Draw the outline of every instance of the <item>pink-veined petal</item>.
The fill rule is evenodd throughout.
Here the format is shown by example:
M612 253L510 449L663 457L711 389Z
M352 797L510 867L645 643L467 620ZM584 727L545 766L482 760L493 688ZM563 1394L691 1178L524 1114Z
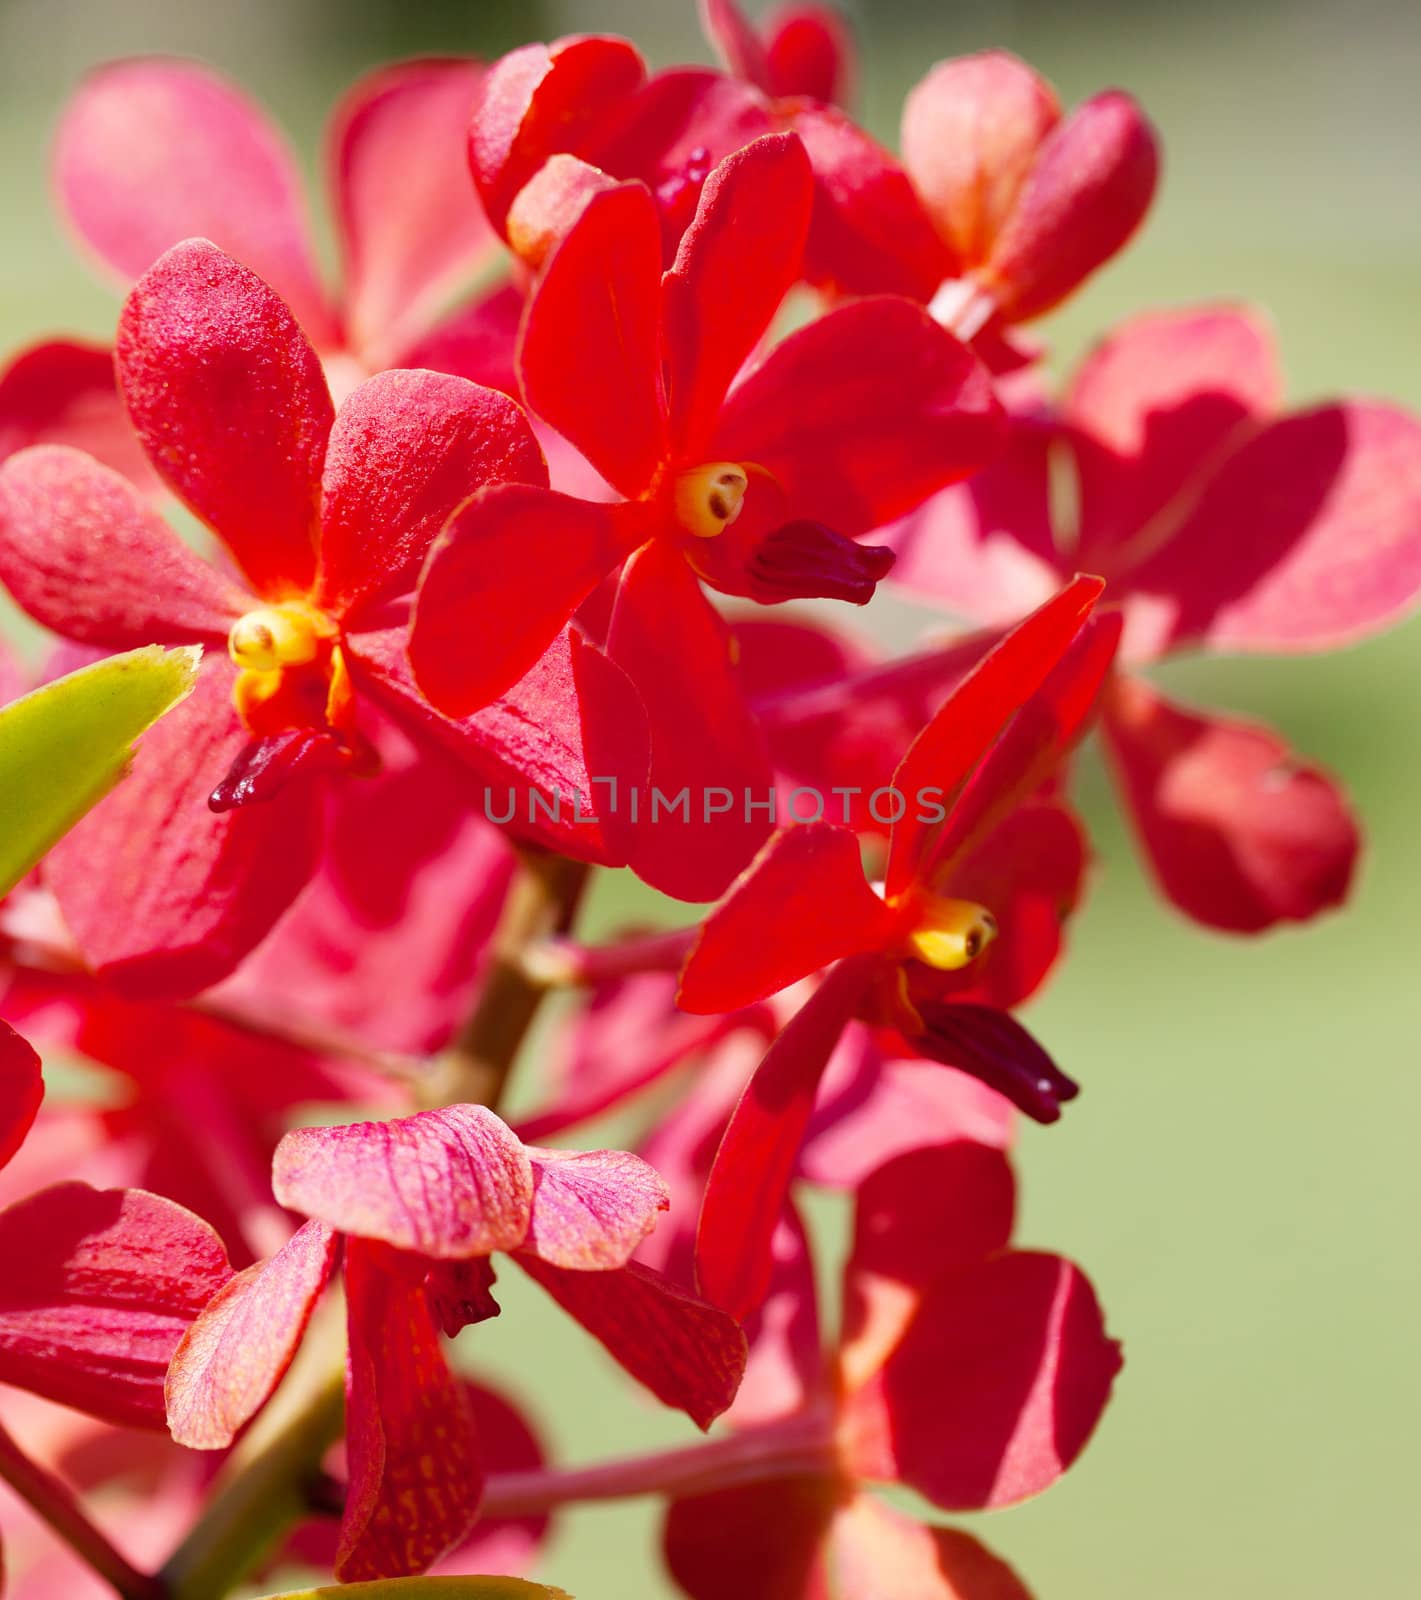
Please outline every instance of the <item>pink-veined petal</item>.
M1170 701L1139 678L1126 677L1112 684L1103 723L1108 747L1140 839L1163 892L1181 910L1204 925L1238 933L1256 933L1282 922L1307 920L1344 902L1361 845L1358 826L1340 784L1322 769L1300 761L1276 734L1258 725L1188 709Z
M770 839L721 904L707 917L683 971L677 1003L685 1010L700 1013L729 1012L764 998L841 958L877 947L890 925L890 913L865 880L858 839L852 830L819 821L783 829Z
M111 348L64 338L33 344L15 355L0 375L0 461L33 444L63 444L78 448L116 470L149 493L156 487L153 473L119 396Z
M193 551L124 476L70 446L42 445L23 451L0 466L0 582L31 617L70 640L111 649L198 642L222 646L234 621L253 605L253 598Z
M529 1228L533 1178L528 1156L509 1127L485 1107L456 1105L387 1121L294 1129L279 1143L273 1161L273 1192L279 1202L347 1233L438 1259L460 1259L513 1248L522 1242Z
M617 1150L582 1151L529 1148L533 1186L531 1218L523 1248L554 1267L601 1271L624 1266L634 1249L656 1225L659 1214L669 1207L669 1191L654 1169L638 1156Z
M335 1233L319 1222L306 1222L270 1260L252 1265L223 1286L188 1329L173 1356L165 1384L167 1423L174 1440L193 1449L218 1449L230 1444L238 1431L265 1404L291 1362L333 1264L337 1241Z
M261 109L224 78L195 63L149 57L111 63L88 75L67 108L56 139L55 176L62 204L83 239L118 277L129 282L146 272L164 252L184 239L206 237L271 284L300 320L312 341L332 343L335 331L312 257L300 181L290 152Z

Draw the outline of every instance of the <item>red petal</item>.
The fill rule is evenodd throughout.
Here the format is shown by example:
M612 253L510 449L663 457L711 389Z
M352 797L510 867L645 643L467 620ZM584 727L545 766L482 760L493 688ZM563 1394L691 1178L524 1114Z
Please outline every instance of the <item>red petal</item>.
M1054 1482L1081 1453L1103 1410L1121 1361L1118 1345L1105 1334L1102 1313L1089 1282L1073 1264L1052 1255L1015 1252L943 1276L928 1294L886 1367L847 1402L848 1444L857 1470L865 1477L904 1483L945 1509L966 1510L1006 1505L1036 1494Z
M773 1267L772 1245L825 1066L846 1024L863 997L867 976L861 963L850 961L836 967L780 1034L749 1081L727 1127L706 1184L697 1238L696 1281L707 1298L741 1320L761 1304L769 1284Z
M959 1530L923 1524L869 1496L858 1496L836 1516L830 1532L830 1557L842 1595L870 1594L886 1573L892 1573L893 1600L1033 1600L1029 1591L1013 1571L979 1542Z
M342 1583L418 1574L468 1533L477 1513L485 1481L482 1454L465 1385L450 1371L423 1287L391 1270L377 1248L354 1239L347 1244L345 1278L348 1303L347 1441L349 1484L335 1571Z
M855 68L855 49L853 37L841 13L826 5L790 5L777 7L765 21L765 42L770 94L777 98L801 96L828 104L846 104L852 97Z
M1021 190L1012 215L997 238L985 274L1003 315L1015 322L1042 314L1070 294L1083 280L1120 250L1140 225L1151 203L1158 178L1159 152L1155 133L1133 98L1113 89L1088 99L1050 132Z
M684 969L677 1003L694 1013L728 1012L762 999L846 956L877 947L885 936L890 914L865 880L858 839L850 829L815 821L776 832L704 925Z
M1109 748L1139 834L1164 894L1181 910L1203 924L1236 933L1258 932L1284 921L1304 921L1345 901L1360 848L1359 830L1341 787L1324 770L1302 763L1275 734L1261 726L1192 711L1172 703L1138 678L1121 678L1112 688L1104 724Z
M1312 650L1334 647L1377 632L1414 604L1421 587L1421 423L1394 406L1355 401L1296 414L1271 425L1236 451L1204 489L1191 513L1160 551L1127 576L1129 585L1145 597L1146 615L1138 637L1131 622L1130 653L1151 648L1152 611L1163 609L1167 644L1202 639L1218 650Z
M522 287L503 282L449 315L401 353L398 365L410 369L428 369L451 373L516 397L520 390L515 367L516 342L526 299Z
M624 1151L606 1150L586 1152L529 1148L533 1177L532 1215L523 1248L555 1267L591 1271L621 1267L657 1223L658 1215L669 1207L668 1187L645 1161Z
M850 536L867 532L908 511L934 491L984 465L1004 443L1003 419L986 372L967 348L936 325L923 309L903 299L883 297L846 304L785 339L730 396L708 453L713 459L756 462L782 482L795 517L822 523Z
M320 1223L307 1222L272 1259L249 1267L222 1287L188 1329L172 1358L165 1385L168 1427L176 1442L195 1449L217 1449L229 1445L243 1425L265 1404L291 1362L334 1262L337 1235Z
M530 407L567 437L622 494L635 498L648 488L667 450L665 404L662 388L661 267L660 225L654 201L641 185L627 184L592 196L575 226L552 255L526 312L519 352L519 370Z
M728 73L770 94L768 66L762 41L734 0L698 0L698 13L703 33Z
M635 1263L610 1271L569 1270L548 1264L522 1251L514 1259L606 1349L627 1372L666 1405L683 1411L704 1430L731 1404L743 1374L746 1356L744 1335L734 1320L677 1287L659 1274Z
M122 1426L163 1427L163 1382L168 1363L185 1329L232 1274L221 1241L209 1225L182 1207L141 1190L96 1190L83 1183L60 1183L0 1212L0 1245L7 1267L0 1289L0 1376L5 1381Z
M804 1475L764 1481L671 1500L663 1534L663 1552L673 1579L692 1600L827 1600L830 1594L824 1569L822 1547L843 1493L829 1475ZM879 1570L871 1585L849 1592L856 1597L874 1594L886 1575Z
M522 189L509 212L507 226L509 246L532 273L540 272L553 251L572 229L594 196L617 187L617 179L571 154L555 154Z
M498 483L546 484L546 467L522 408L505 395L457 377L429 372L391 371L365 381L342 405L330 435L323 476L319 572L315 603L341 614L410 586L433 541L457 508L479 489Z
M272 804L216 815L208 809L207 796L249 740L231 702L232 666L214 655L203 665L194 693L143 736L131 774L49 853L43 873L89 966L136 995L187 997L220 980L261 940L311 876L320 850L320 794L310 783L294 782Z
M663 316L673 443L692 459L703 451L732 381L766 333L785 295L798 279L812 200L811 172L802 144L790 134L775 134L759 139L720 163L705 181L695 218L683 237L673 266L665 276Z
M76 641L112 649L198 641L223 645L233 621L253 605L252 598L195 553L123 476L69 446L46 445L23 451L0 467L0 580L23 610L52 630Z
M947 277L985 264L1015 204L1045 138L1060 119L1060 106L1049 84L1023 62L1006 51L994 50L938 63L909 93L903 109L901 137L904 164L955 261Z
M0 1022L0 1166L7 1164L20 1148L37 1115L44 1096L44 1085L40 1058L24 1039L4 1022Z
M372 73L357 83L336 108L330 135L330 169L346 267L345 341L371 370L390 364L402 345L427 326L447 295L470 275L495 241L472 184L465 153L466 128L485 69L470 59L409 61Z
M716 898L748 862L771 829L764 812L750 813L746 801L768 795L772 777L758 728L733 675L727 627L701 591L677 547L667 539L656 539L637 552L624 569L609 636L608 653L641 693L651 737L650 793L640 795L640 825L629 833L632 867L646 882L679 899L704 902ZM684 792L684 810L668 808ZM623 796L620 807L629 808L632 798Z
M282 1139L273 1158L273 1193L280 1203L347 1233L438 1259L460 1259L517 1247L528 1233L533 1182L531 1166L520 1142L499 1118L481 1106L456 1105L387 1121L295 1129Z
M288 303L314 341L333 342L334 330L312 257L300 182L290 152L261 109L223 78L195 64L164 59L111 62L90 75L70 102L56 138L55 176L63 206L82 237L120 278L130 282L148 270L162 253L186 238L206 237L258 274Z
M120 318L117 352L120 385L136 427L154 464L173 489L220 536L259 591L281 600L310 585L314 570L320 472L334 414L319 360L285 305L262 280L204 240L191 240L170 250L136 285Z
M1063 418L1072 431L1079 476L1081 537L1078 558L1086 565L1137 532L1179 495L1190 493L1227 448L1279 407L1283 383L1270 328L1261 316L1239 308L1217 307L1142 315L1115 329L1080 367L1063 402Z
M501 485L478 495L455 515L433 549L420 589L410 643L410 656L418 682L435 706L453 717L468 715L506 692L529 671L567 625L579 605L636 543L640 527L623 508L592 503L529 485Z
M642 84L645 65L633 46L620 38L589 36L557 40L552 46L529 44L502 57L487 70L477 92L469 130L469 162L488 217L500 232L516 195L552 155L578 152L591 133Z
M1004 637L961 682L915 740L894 774L894 786L911 801L935 789L947 805L985 756L1013 713L1040 687L1082 631L1104 586L1099 579L1079 576ZM890 897L901 893L924 867L935 846L934 828L918 819L927 807L911 802L902 823L893 828L885 890Z
M45 443L65 444L81 449L148 491L155 487L151 468L124 409L117 388L112 352L108 347L68 340L55 340L38 343L20 352L0 375L0 461L30 445Z
M826 1386L823 1336L818 1313L814 1260L804 1225L792 1203L787 1207L773 1240L774 1267L766 1298L744 1326L750 1349L745 1376L727 1419L732 1426L745 1426L786 1417L820 1399Z

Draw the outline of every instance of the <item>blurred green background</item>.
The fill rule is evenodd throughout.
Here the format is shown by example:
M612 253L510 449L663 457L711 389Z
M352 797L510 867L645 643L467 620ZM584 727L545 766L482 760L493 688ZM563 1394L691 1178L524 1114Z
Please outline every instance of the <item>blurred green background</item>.
M1301 750L1345 775L1369 830L1369 851L1352 908L1310 930L1237 943L1185 927L1151 895L1095 771L1084 794L1100 857L1093 895L1075 930L1073 956L1030 1020L1087 1090L1057 1127L1023 1134L1024 1241L1073 1253L1093 1274L1128 1358L1115 1403L1083 1461L1054 1491L1023 1509L973 1520L1047 1600L1242 1600L1255 1595L1400 1600L1418 1593L1418 1263L1421 983L1418 978L1420 623L1331 659L1176 665L1166 675L1176 692L1273 722ZM1142 239L1045 328L1065 362L1127 310L1215 297L1256 299L1277 317L1296 401L1353 389L1421 402L1421 10L1409 3L917 4L876 1L855 11L864 46L863 109L877 132L891 138L903 92L932 60L997 43L1028 57L1072 101L1114 82L1134 90L1161 127L1167 152L1164 192ZM588 28L632 33L657 62L705 57L688 0L572 0L520 5L380 0L250 0L238 7L179 0L11 0L0 5L0 348L49 329L109 332L117 305L73 254L49 210L44 169L48 132L67 86L94 59L141 50L196 54L233 72L280 115L310 157L328 101L359 70L391 54L500 49L524 39ZM569 1460L687 1439L687 1426L631 1400L587 1340L510 1281L504 1318L478 1331L478 1355L532 1404ZM587 1600L660 1600L653 1507L640 1504L568 1515L540 1574ZM894 612L901 643L917 623Z

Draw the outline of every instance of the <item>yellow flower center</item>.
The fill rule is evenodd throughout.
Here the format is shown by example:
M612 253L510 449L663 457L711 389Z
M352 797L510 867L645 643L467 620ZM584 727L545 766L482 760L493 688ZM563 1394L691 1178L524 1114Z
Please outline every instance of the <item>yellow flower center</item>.
M927 905L920 919L905 941L910 953L919 960L939 971L953 971L967 966L978 958L997 935L997 922L988 910L976 903L952 898L933 898Z
M718 462L705 464L681 475L674 484L674 504L677 521L688 532L697 538L713 538L736 521L743 507L749 479L745 468L737 463Z
M245 613L231 628L228 643L229 653L235 664L246 670L257 672L275 672L287 667L307 665L316 660L325 645L337 636L338 631L334 623L322 613L302 602L288 602Z

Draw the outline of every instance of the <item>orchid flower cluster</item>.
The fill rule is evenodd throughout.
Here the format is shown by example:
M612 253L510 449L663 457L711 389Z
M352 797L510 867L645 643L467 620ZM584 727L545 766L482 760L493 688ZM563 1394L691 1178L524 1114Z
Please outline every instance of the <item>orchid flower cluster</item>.
M852 120L853 46L839 17L799 5L754 28L729 0L705 0L701 19L723 66L652 70L625 39L578 36L477 60L401 63L356 83L332 116L327 155L340 285L319 270L294 162L262 111L217 73L179 60L125 60L90 75L62 114L53 175L66 220L125 291L112 346L49 337L12 356L0 379L0 585L57 642L43 662L0 662L1 700L120 651L200 647L193 690L142 738L128 772L0 902L0 1236L1 1450L11 1595L208 1600L294 1564L415 1596L431 1568L470 1596L554 1594L526 1578L561 1505L659 1496L670 1580L693 1600L1024 1600L1024 1579L945 1514L1005 1506L1046 1489L1083 1451L1122 1359L1087 1275L1061 1256L1013 1246L1013 1121L1055 1122L1091 1063L1060 1065L1015 1015L1056 968L1092 855L1071 799L1077 745L1095 727L1161 897L1202 926L1240 936L1312 918L1344 901L1360 841L1341 787L1266 728L1169 699L1148 670L1177 651L1307 653L1366 637L1412 609L1421 590L1421 422L1378 400L1286 411L1268 323L1237 305L1148 312L1110 331L1062 387L1030 328L1126 246L1150 210L1161 156L1146 113L1114 89L1067 110L1033 69L1000 51L938 63L907 96L896 155ZM664 1454L553 1464L526 1403L478 1377L478 1324L499 1314L497 1273L525 1273L649 1395L711 1435ZM577 916L593 871L620 867L667 897L665 922L579 938ZM893 658L843 619L884 587L939 613L926 640ZM803 1196L839 1191L853 1217L838 1305L822 1305ZM100 1088L46 1098L39 1052L99 1065ZM584 1128L616 1110L635 1150L582 1149ZM918 1513L876 1496L884 1484L915 1490Z

